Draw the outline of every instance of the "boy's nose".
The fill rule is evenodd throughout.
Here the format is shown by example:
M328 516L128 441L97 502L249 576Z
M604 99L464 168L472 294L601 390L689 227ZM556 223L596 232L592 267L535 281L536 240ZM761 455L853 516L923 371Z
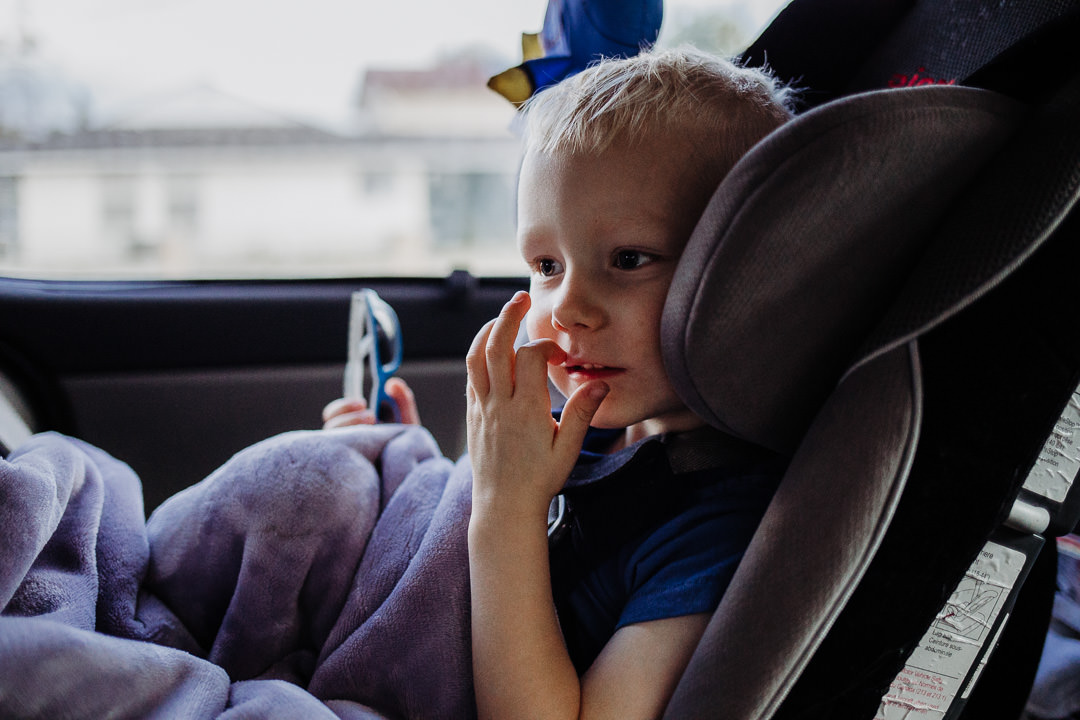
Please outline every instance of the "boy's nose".
M552 309L552 322L556 329L565 331L575 329L595 329L603 324L604 312L600 304L595 297L596 289L593 283L588 282L587 278L568 278L564 281L561 292Z

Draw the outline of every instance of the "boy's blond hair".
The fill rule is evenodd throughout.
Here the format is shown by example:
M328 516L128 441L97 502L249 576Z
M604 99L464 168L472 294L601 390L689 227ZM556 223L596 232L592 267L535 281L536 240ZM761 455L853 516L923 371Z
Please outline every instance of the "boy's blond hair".
M643 52L627 59L605 59L535 95L525 105L525 150L546 153L597 154L616 141L637 145L660 133L682 135L699 147L696 155L715 165L708 174L725 174L755 143L791 117L789 89L763 70L739 66L731 61L687 47L672 50Z

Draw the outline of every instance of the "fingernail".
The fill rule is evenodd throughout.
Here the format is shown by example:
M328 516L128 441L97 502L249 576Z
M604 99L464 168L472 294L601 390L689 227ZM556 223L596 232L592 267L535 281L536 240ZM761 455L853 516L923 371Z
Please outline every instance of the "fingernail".
M599 401L605 398L610 391L610 387L605 383L601 382L590 386L588 390L589 397L594 400Z

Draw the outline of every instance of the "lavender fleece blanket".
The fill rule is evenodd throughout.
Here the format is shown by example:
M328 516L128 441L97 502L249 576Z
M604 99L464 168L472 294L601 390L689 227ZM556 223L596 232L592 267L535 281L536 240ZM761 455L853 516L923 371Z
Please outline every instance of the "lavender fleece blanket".
M86 443L50 432L33 437L0 464L0 717L370 718L468 718L475 715L471 675L466 531L471 489L469 464L443 458L431 436L421 428L388 425L282 434L244 450L202 482L174 496L144 521L140 481L128 466Z

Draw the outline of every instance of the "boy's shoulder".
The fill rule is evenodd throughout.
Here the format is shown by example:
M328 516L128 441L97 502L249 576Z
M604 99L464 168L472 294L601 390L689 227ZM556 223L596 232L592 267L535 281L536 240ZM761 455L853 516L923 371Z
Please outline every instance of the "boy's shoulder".
M773 452L745 442L712 428L704 428L700 431L654 436L611 454L598 453L584 450L564 489L565 507L563 523L579 544L587 545L596 558L605 556L687 513L722 516L731 513L760 516L771 499L786 467L787 459ZM603 434L619 431L598 431L602 439Z

